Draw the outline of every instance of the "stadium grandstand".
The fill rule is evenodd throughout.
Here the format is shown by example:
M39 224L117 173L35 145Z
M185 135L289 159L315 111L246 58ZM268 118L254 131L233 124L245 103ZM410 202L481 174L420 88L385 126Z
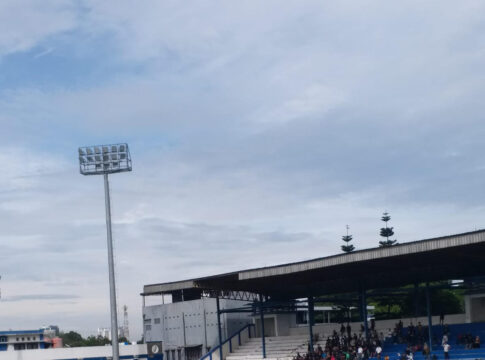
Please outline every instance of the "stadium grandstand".
M325 358L330 360L379 358L392 360L399 359L475 359L485 357L485 351L480 348L480 339L485 337L485 230L471 232L358 251L298 262L167 283L145 285L143 291L144 336L150 350L150 344L164 352L166 360L194 360L200 358L210 360L254 360L266 358L283 360ZM414 298L417 313L402 319L375 319L368 303L381 298L398 298L410 294L425 294ZM439 288L459 291L464 300L464 312L456 314L442 313L441 309L432 309L433 295ZM348 319L331 322L329 310L327 321L316 322L316 311L326 312L328 303L346 309ZM161 297L161 303L148 306L146 301ZM354 317L349 313L354 309Z

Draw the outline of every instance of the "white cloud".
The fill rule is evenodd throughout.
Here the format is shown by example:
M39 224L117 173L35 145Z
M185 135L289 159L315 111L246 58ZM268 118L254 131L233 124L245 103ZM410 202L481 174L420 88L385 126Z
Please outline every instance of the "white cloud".
M80 177L76 167L76 146L122 138L130 142L134 164L134 173L111 176L114 229L120 305L128 304L135 335L140 336L141 288L146 284L338 253L341 236L349 223L358 248L376 245L381 211L390 210L399 242L479 228L484 211L480 200L485 194L481 180L484 127L482 119L483 75L482 24L483 2L426 2L393 3L373 1L357 2L274 2L194 2L189 6L175 2L132 3L85 1L79 10L59 2L32 3L14 2L0 4L0 55L40 47L46 51L55 47L56 33L75 45L80 41L96 55L110 49L106 70L112 76L83 85L47 86L41 80L26 87L9 84L0 95L1 150L0 205L2 290L7 298L26 300L6 303L0 309L16 317L4 317L4 327L20 327L19 314L24 315L23 326L39 327L41 321L88 333L109 323L103 189L99 177ZM24 22L4 14L23 12ZM46 80L58 72L42 67ZM42 316L35 312L44 303Z
M77 23L76 7L68 2L57 0L48 0L40 2L24 0L8 0L0 2L0 56L10 54L16 52L29 50L51 36L74 29Z

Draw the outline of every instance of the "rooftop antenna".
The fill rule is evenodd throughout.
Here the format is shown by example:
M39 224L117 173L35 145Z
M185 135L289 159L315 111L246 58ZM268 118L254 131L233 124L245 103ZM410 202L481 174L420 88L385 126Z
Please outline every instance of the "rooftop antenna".
M126 339L129 339L129 326L128 317L128 313L127 309L128 309L127 305L124 305L123 308L123 312L124 316L123 321L123 334Z

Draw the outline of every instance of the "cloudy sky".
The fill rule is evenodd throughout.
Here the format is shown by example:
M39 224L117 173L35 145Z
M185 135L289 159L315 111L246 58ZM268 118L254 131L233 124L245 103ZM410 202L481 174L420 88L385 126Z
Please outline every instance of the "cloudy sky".
M357 249L377 246L381 212L390 211L397 240L403 242L484 228L485 210L485 125L484 118L485 68L485 3L481 1L222 1L50 1L4 0L0 2L0 265L1 282L0 321L2 329L35 328L52 323L88 335L110 322L102 177L81 177L77 165L77 146L128 141L134 162L133 172L111 176L119 307L128 305L133 340L141 338L141 297L142 285L337 254L348 223Z

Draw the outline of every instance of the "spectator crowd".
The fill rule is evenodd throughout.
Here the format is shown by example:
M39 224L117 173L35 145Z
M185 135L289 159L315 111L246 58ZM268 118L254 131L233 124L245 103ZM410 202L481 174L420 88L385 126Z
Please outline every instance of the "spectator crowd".
M371 321L368 340L365 338L363 324L358 333L352 331L350 324L345 325L341 323L340 332L334 331L325 341L325 346L323 349L319 344L315 350L308 347L308 352L305 354L298 353L294 360L366 360L370 358L374 358L381 360L381 355L383 350L383 345L386 340L395 344L401 344L405 345L404 352L396 354L399 360L413 360L415 352L421 352L426 359L437 360L436 354L431 357L430 348L428 344L428 326L423 326L419 321L416 326L411 322L405 331L402 320L395 324L393 331L390 328L385 336L382 332L378 333L375 329L375 322ZM468 349L480 348L480 338L469 333L457 335L457 345L461 345ZM442 332L443 336L441 342L445 359L449 359L449 353L451 346L447 338L450 334L448 325L442 323ZM436 335L433 339L433 344L440 344ZM390 360L387 355L383 360ZM318 342L318 337L315 342Z

